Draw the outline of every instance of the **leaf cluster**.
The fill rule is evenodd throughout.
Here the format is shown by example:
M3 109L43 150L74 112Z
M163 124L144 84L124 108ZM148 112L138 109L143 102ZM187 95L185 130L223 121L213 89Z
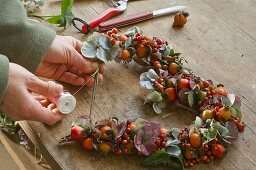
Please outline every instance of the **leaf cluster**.
M63 2L61 4L61 14L59 15L54 16L46 20L50 23L53 24L58 24L60 28L61 27L66 27L67 25L71 25L72 21L74 17L73 12L72 14L72 9L74 1L75 0L63 0Z

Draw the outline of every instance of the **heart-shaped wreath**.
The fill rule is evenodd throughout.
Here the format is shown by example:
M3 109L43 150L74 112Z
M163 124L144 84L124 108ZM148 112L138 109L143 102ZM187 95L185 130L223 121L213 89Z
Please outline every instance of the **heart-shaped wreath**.
M148 72L142 73L140 77L140 82L141 86L150 90L150 93L146 96L145 103L151 103L155 112L159 114L165 106L175 104L195 110L198 114L194 122L189 126L185 127L181 130L177 128L171 128L169 129L161 128L159 124L142 119L120 121L115 117L98 121L94 124L88 119L81 117L74 123L71 130L71 134L61 139L60 143L71 141L76 141L83 145L85 150L91 150L95 149L105 153L113 152L118 155L137 153L146 157L140 165L147 167L157 167L163 165L177 170L186 167L191 167L199 162L208 163L213 160L225 156L226 150L233 140L237 138L239 132L244 131L244 125L241 121L242 114L240 110L241 102L239 97L229 93L222 84L215 86L211 80L204 80L196 75L192 70L183 66L184 59L180 57L180 53L176 53L168 43L161 38L155 37L144 36L139 27L134 27L123 34L115 28L105 34L95 32L89 37L88 41L84 42L81 53L88 58L95 58L102 62L110 61L123 62L127 63L133 60L140 65L152 67Z

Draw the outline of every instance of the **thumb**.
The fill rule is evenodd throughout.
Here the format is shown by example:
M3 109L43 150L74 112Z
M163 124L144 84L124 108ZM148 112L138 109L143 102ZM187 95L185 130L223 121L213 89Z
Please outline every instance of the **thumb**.
M58 96L62 91L63 93L63 86L52 81L43 81L36 77L31 80L30 81L28 85L28 90L30 90L30 91L44 96L48 98Z

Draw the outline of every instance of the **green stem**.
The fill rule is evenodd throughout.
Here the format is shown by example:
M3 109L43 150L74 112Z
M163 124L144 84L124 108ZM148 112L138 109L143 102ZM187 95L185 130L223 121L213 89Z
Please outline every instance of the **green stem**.
M32 14L28 14L28 17L37 17L42 19L46 18L53 17L53 15L40 15Z

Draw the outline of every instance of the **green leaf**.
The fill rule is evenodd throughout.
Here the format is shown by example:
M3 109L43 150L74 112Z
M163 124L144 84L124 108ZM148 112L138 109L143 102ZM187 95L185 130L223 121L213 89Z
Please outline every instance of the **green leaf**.
M153 91L153 92L146 96L145 101L145 103L154 102L159 102L163 100L162 96L161 95L161 94L156 91Z
M194 101L194 92L192 91L191 90L188 94L188 98L189 106L192 107L193 107Z
M170 162L167 162L166 166L173 170L183 170L184 169L183 165L182 161L183 162L179 157L171 157L169 161Z
M72 24L72 21L74 17L73 13L71 11L67 11L64 15L64 18L67 24L70 25ZM66 26L66 25L65 24L65 26Z
M171 146L166 147L166 151L170 154L168 155L175 156L179 156L181 153L181 151L179 147L175 145L171 145Z
M64 0L61 5L61 14L64 15L67 11L71 11L73 6L74 0Z
M163 164L165 165L168 161L169 163L170 157L170 155L166 152L162 150L159 150L143 160L141 163L141 166L146 167L158 167Z
M61 15L56 15L58 16L54 16L46 20L50 23L55 24L60 24L62 22L63 18L63 16Z
M237 118L237 114L236 109L235 109L232 107L230 107L230 111L232 116L233 117Z
M170 51L169 55L173 57L174 55L175 54L173 49L170 49Z
M236 109L237 117L240 121L242 117L242 115L241 110L240 109Z
M212 128L205 130L203 134L205 138L209 141L210 141L216 138L217 134L217 130L215 129L210 129Z

